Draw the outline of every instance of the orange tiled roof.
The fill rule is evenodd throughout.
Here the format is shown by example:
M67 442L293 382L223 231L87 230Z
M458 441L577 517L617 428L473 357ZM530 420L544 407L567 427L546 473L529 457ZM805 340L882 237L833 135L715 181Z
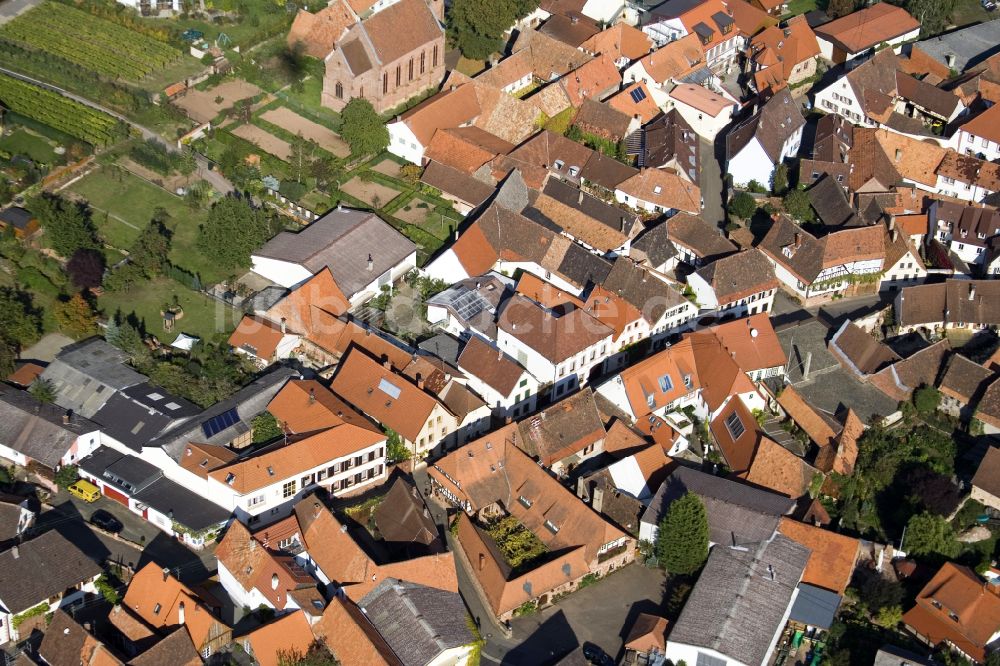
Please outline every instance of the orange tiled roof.
M357 17L344 0L334 0L315 14L301 8L296 15L286 41L291 47L298 43L303 44L306 54L319 59L324 59L333 49L337 41L347 29L357 22Z
M241 638L240 641L249 641L254 659L262 666L278 666L286 661L279 658L282 653L305 654L309 649L314 639L309 623L304 613L300 610L289 613L255 629Z
M828 422L790 385L786 385L777 398L779 404L790 418L821 448L833 445L837 434Z
M691 33L679 39L669 43L642 58L640 62L643 68L655 82L662 84L682 78L705 64L704 57L700 42L696 34Z
M437 399L419 388L404 377L372 359L364 353L354 350L343 359L331 385L331 389L362 411L410 441L415 441L437 404L447 411Z
M291 380L277 393L268 405L268 410L288 433L297 434L308 433L326 429L347 423L379 433L378 427L356 411L327 388L315 380Z
M314 562L330 580L344 587L346 595L351 599L357 601L379 584L383 579L391 577L453 592L459 591L453 553L448 552L385 564L379 564L366 554L350 533L315 496L308 496L299 502L294 509L300 525L300 533L307 549Z
M948 641L978 662L984 662L986 654L986 647L1000 627L1000 597L988 591L984 582L971 569L947 561L917 596L916 605L904 615L903 622L932 644Z
M584 308L584 302L575 296L538 277L532 273L526 271L521 274L515 288L516 292L527 297L546 308L552 309L569 304L578 308Z
M673 169L660 169L646 168L619 185L617 189L637 199L662 207L666 210L675 209L697 215L700 211L701 192L699 186L680 177Z
M241 522L235 520L228 528L216 551L218 562L225 567L240 586L247 592L255 589L277 609L284 609L288 603L288 592L297 588L315 586L315 580L299 566L291 556L271 552L256 539Z
M621 84L622 78L610 55L601 55L591 60L572 71L561 80L568 94L572 107L579 107L585 99L598 99L607 91L615 89Z
M7 377L6 381L19 386L26 387L30 386L39 375L43 372L45 368L37 363L29 362L25 362L18 365L17 369Z
M886 3L878 3L820 26L816 30L817 35L840 46L850 53L858 53L883 42L887 42L908 32L918 29L921 25L905 9Z
M585 41L580 48L591 53L610 55L613 59L624 58L630 61L638 59L649 53L653 45L648 36L640 30L625 23L617 23L596 34Z
M223 446L193 442L189 442L179 462L181 467L207 480L209 472L233 460L237 456L234 452Z
M608 99L606 103L612 108L633 117L637 116L642 124L647 123L660 114L661 110L653 99L645 83L640 81L632 84ZM636 103L633 93L637 90L642 91L636 94L642 98Z
M133 577L121 603L148 624L161 631L179 624L180 605L184 604L184 624L195 646L199 648L212 637L214 632L229 630L225 624L218 620L193 590L182 583L170 573L164 573L161 567L154 562L150 562Z
M763 437L759 445L749 470L742 478L751 484L763 487L794 499L800 498L807 494L813 477L817 471L800 458L769 438Z
M784 366L787 359L771 323L768 313L759 313L745 318L713 326L710 330L731 354L738 365L746 372L775 367Z
M335 596L314 628L316 635L322 638L342 666L403 666L401 662L362 611L351 601Z
M850 582L860 552L860 543L858 539L839 534L792 519L784 516L779 523L779 531L787 537L811 550L811 554L801 582L830 590L842 595Z
M263 453L239 460L209 472L209 477L243 494L263 489L281 479L292 478L305 471L367 448L385 439L385 435L372 429L344 423L276 449L270 449Z
M280 325L258 316L250 315L244 315L237 327L231 335L228 342L232 347L245 350L264 360L271 360L274 356L278 346L284 336L280 329Z

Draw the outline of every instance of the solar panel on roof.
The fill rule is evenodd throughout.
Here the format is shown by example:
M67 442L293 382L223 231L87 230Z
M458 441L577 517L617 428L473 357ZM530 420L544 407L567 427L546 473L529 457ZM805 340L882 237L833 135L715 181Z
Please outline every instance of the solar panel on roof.
M202 428L206 437L211 437L239 422L240 418L235 407L213 417L202 423Z
M647 98L644 91L641 87L637 87L630 92L630 97L632 98L633 102L638 103Z

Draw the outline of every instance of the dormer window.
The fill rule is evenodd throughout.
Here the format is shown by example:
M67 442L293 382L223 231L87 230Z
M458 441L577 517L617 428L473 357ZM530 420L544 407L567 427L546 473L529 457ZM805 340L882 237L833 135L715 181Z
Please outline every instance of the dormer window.
M558 171L563 169L565 163L561 160L556 160L554 163L554 169Z
M571 166L568 171L569 176L574 177L578 175L580 170L579 167L575 166Z
M236 476L232 473L228 473L226 477L225 481L227 485L232 485L235 480Z

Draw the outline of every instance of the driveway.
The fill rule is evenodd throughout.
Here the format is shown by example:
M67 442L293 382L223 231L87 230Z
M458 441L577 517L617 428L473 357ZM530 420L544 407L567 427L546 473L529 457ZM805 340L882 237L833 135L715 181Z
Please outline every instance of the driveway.
M50 499L52 506L40 514L33 529L38 533L54 529L97 562L119 562L138 570L151 561L162 567L170 568L181 580L192 583L204 580L216 570L214 547L194 552L172 537L167 535L120 504L104 497L93 503L88 503L71 496L65 491L61 491ZM88 519L98 508L110 512L123 523L124 527L119 536L111 535L89 524Z
M0 25L4 24L24 12L41 3L42 0L4 0L0 2Z
M702 215L705 220L720 227L724 225L725 215L723 196L723 183L720 163L716 155L715 145L711 142L701 138L699 147L700 157L700 171L699 182L704 202Z

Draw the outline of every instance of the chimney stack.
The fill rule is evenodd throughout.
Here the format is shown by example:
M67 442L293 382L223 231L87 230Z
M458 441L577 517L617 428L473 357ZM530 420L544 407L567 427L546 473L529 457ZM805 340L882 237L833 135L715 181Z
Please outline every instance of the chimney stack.
M578 205L582 205L584 194L582 190L579 190L578 195Z
M386 357L383 362L383 365L385 369L390 370L392 369L392 365L390 360Z
M480 552L479 557L479 571L483 571L485 564L486 559L484 554Z
M423 390L424 388L425 383L423 378L421 374L417 372L416 379L416 384L418 388L418 389Z
M178 606L178 624L185 625L185 606L184 602L180 602Z
M975 285L970 285L968 300L971 301L975 299L976 291Z
M794 239L793 246L797 249L801 247L801 235L799 232L795 232L794 235Z
M168 579L170 573L170 569L165 567L163 568L162 569L162 578L165 583Z
M68 410L62 416L62 421L64 425L69 425L71 420L71 414Z
M285 317L280 318L280 330L283 335L287 332L287 321Z
M367 260L367 269L369 272L373 271L374 264L373 263L373 258L371 254L369 254Z
M309 404L311 405L315 403L316 401L315 388L310 388L309 393Z
M11 548L11 553L12 557L16 560L19 559L19 549L16 545Z
M807 380L809 377L811 363L812 357L812 351L807 352L805 360L803 366L803 370L802 374L803 376L803 380Z
M895 151L895 161L898 162L900 161L903 152L902 149L897 148Z

